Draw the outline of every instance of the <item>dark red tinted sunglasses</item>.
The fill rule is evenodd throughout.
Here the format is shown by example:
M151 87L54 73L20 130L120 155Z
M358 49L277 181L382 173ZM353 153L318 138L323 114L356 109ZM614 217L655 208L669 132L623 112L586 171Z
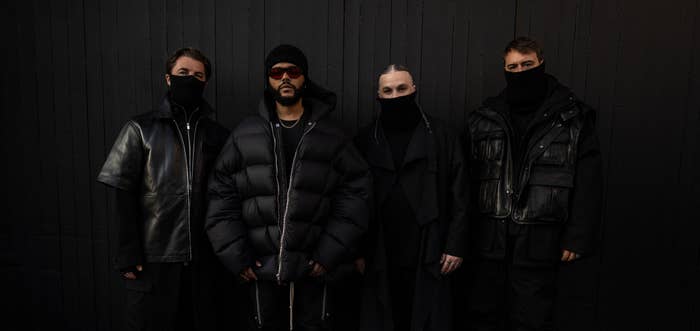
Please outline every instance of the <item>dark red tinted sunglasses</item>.
M283 78L285 71L289 77L293 79L297 78L303 74L300 68L296 66L292 66L290 67L285 67L287 68L279 67L275 67L271 68L268 74L270 78L278 80Z

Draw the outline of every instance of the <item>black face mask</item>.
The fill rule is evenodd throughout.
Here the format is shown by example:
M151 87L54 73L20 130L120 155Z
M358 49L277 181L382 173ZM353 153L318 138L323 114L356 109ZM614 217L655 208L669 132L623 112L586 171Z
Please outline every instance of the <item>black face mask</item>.
M296 104L303 94L304 87L297 89L294 85L287 81L283 81L279 88L275 90L268 83L268 89L272 94L275 101L284 106L290 106ZM291 88L294 90L294 95L290 97L286 97L281 95L281 91L280 90L282 87Z
M184 76L170 75L170 95L174 103L183 107L188 111L192 111L201 105L203 99L202 97L204 88L206 83L201 81L194 76Z
M530 70L518 72L504 72L507 84L506 93L507 102L512 105L521 106L526 106L541 103L546 96L547 90L547 77L545 73L545 65L544 63Z
M409 129L414 127L421 118L420 110L415 100L416 92L414 91L413 93L403 96L388 99L382 98L377 98L381 106L380 120L382 123L383 127L391 129Z

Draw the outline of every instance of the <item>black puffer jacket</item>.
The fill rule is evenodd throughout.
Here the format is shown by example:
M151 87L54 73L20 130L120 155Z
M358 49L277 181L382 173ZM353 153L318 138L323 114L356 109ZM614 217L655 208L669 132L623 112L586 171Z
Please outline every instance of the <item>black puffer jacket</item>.
M209 203L206 222L206 229L215 251L222 261L232 272L237 273L260 260L262 267L254 269L259 279L275 279L279 281L294 281L309 273L309 260L317 261L330 272L355 249L366 230L369 214L369 196L371 181L368 167L348 137L331 120L329 114L335 107L335 95L308 81L304 101L305 109L311 109L311 116L305 126L304 133L298 145L288 179L285 170L280 129L269 94L261 101L258 114L245 119L234 129L217 161L209 182Z

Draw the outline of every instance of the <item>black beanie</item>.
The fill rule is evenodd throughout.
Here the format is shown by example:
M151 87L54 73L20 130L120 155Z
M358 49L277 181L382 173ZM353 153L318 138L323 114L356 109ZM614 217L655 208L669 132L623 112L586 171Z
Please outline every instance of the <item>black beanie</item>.
M265 63L265 72L267 76L272 66L278 63L285 62L291 63L297 66L301 69L304 76L308 76L308 66L307 59L303 52L298 48L294 46L286 44L282 44L272 49L266 58Z

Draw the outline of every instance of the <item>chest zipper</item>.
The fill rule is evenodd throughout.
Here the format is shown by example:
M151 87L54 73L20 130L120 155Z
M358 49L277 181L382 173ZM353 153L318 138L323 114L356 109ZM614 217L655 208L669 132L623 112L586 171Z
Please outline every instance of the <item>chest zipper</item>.
M276 276L278 283L281 283L282 266L282 262L283 254L285 243L285 238L287 227L287 216L289 208L289 202L291 194L291 189L293 181L294 175L294 166L296 162L298 152L305 136L315 127L315 123L309 123L310 127L303 133L297 144L292 161L290 174L288 181L284 210L282 218L282 225L280 241L280 247L278 257L278 270ZM277 164L276 169L277 171Z
M187 211L186 220L188 232L188 259L192 261L192 242L191 219L191 203L192 181L194 165L194 154L193 147L196 146L196 136L199 119L195 120L194 131L194 137L191 137L190 132L191 131L190 120L192 115L200 109L198 108L193 111L190 118L186 118L186 124L185 124L187 139L187 145L185 145L185 140L179 128L177 121L173 118L183 149L185 156L186 189L186 199Z

